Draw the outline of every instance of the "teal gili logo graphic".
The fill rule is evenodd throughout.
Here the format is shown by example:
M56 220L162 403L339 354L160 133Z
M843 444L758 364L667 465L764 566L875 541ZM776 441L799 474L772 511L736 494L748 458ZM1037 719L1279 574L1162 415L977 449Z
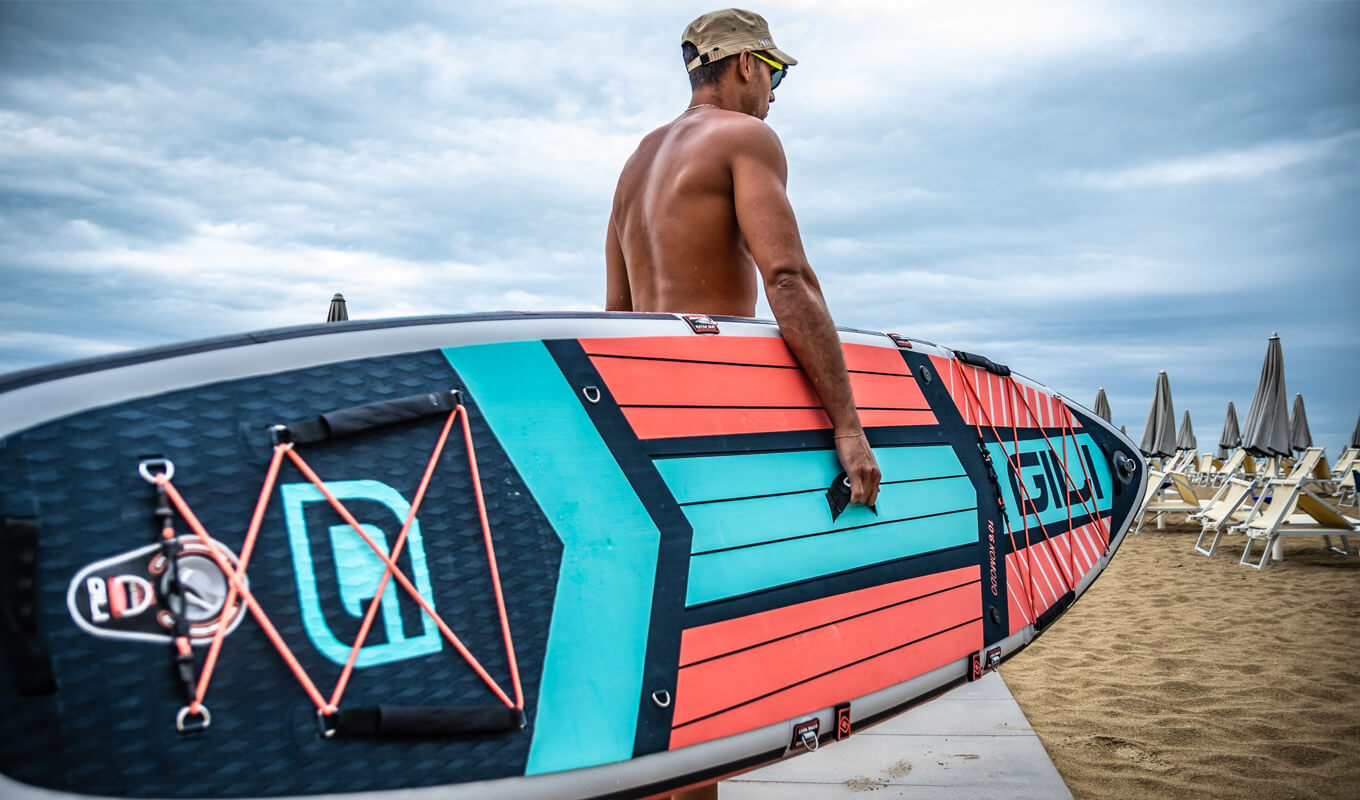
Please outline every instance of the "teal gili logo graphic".
M313 503L330 508L320 490L308 482L280 485L289 543L294 563L302 619L306 633L318 650L334 663L345 664L354 642L342 642L329 626L321 604L317 573L307 532L306 508ZM415 658L440 651L443 642L431 617L421 612L421 635L408 637L403 630L400 603L412 601L395 579L389 579L370 638L375 642L361 648L355 664L360 668ZM367 610L367 601L375 595L386 566L352 527L343 523L329 527L328 535L342 607L351 616L361 620ZM327 482L327 487L339 501L362 500L383 504L395 514L392 541L410 511L410 505L395 489L377 480ZM418 518L412 522L403 551L409 557L410 569L406 574L432 609L435 605ZM392 543L380 527L362 523L362 530L389 556Z

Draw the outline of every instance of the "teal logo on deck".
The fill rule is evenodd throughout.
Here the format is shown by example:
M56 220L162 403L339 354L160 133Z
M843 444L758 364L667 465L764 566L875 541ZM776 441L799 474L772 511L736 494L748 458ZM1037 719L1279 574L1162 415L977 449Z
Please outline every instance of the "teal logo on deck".
M313 556L313 545L307 534L307 509L331 508L319 490L310 483L293 483L280 486L304 629L312 642L325 657L342 666L348 659L353 642L344 642L332 631L321 602L317 570ZM408 637L403 629L400 604L413 602L403 587L393 578L388 581L374 625L357 659L356 667L366 667L419 657L440 651L443 642L430 615L421 612L421 634ZM329 547L335 574L324 576L339 586L339 602L345 614L361 620L386 568L383 561L350 525L330 525L325 546ZM392 540L410 512L410 504L393 488L377 480L328 482L327 487L340 501L361 500L376 502L390 509L395 517ZM418 520L413 520L403 550L409 558L409 569L402 570L432 609L435 603ZM367 523L360 527L387 556L392 545L383 529Z
M1053 437L1019 441L1018 446L1009 442L987 444L998 473L1010 523L1013 528L1028 525L1063 523L1070 517L1107 513L1112 506L1110 469L1104 455L1089 435L1082 433L1072 437Z

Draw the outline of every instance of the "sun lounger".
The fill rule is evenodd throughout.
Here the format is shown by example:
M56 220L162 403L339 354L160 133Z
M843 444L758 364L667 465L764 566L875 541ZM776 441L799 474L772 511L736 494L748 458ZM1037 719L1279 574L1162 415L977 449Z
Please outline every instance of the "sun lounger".
M1355 467L1360 459L1360 448L1355 448L1351 447L1344 450L1338 459L1333 469L1333 473L1332 478L1340 480Z
M1360 530L1360 519L1346 517L1304 486L1303 480L1281 480L1273 482L1274 500L1263 510L1252 516L1244 523L1232 526L1228 530L1245 532L1248 538L1240 563L1262 569L1269 563L1273 543L1283 537L1299 535L1321 536L1329 550L1345 555L1350 555L1349 536ZM1264 549L1259 560L1253 562L1251 555L1255 541L1263 541ZM1331 541L1331 535L1339 536L1341 548L1334 546Z
M1189 520L1201 522L1202 527L1194 549L1207 556L1213 555L1223 535L1231 526L1245 523L1258 508L1251 500L1255 483L1254 479L1247 480L1232 478L1220 488L1214 496L1204 504L1200 512L1190 515ZM1206 550L1203 542L1211 534L1212 540Z
M1156 517L1159 525L1163 515L1175 513L1196 513L1200 511L1201 505L1187 477L1183 473L1149 471L1148 488L1145 492L1141 515L1135 533L1140 533L1143 526L1149 517Z
M1235 477L1240 478L1254 478L1257 472L1257 465L1251 455L1241 448L1237 448L1232 453L1215 471L1206 476L1206 485L1222 486L1228 480Z
M1337 506L1345 506L1349 505L1360 507L1357 503L1357 483L1360 479L1360 464L1356 464L1338 483L1337 496Z
M1306 449L1295 463L1286 480L1301 480L1305 485L1312 484L1326 494L1331 494L1335 491L1336 485L1332 478L1332 470L1326 458L1323 448L1314 447Z

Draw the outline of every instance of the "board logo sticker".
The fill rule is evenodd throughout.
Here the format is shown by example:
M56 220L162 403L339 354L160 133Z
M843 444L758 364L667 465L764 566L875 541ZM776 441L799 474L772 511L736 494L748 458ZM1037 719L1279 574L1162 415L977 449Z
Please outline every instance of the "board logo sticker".
M84 631L104 638L163 643L172 641L173 614L181 611L178 599L169 595L168 564L159 544L150 544L141 548L87 565L76 573L68 587L67 606L73 619ZM195 644L209 643L221 624L228 585L227 577L211 557L206 546L195 538L185 536L176 540L179 547L179 576L184 595L183 612L188 618L190 639ZM245 613L244 605L237 602L227 623L229 634L239 624ZM236 555L224 545L216 543L225 558L233 568L237 562Z
M281 485L284 513L304 628L313 645L330 660L341 665L347 663L353 643L344 641L333 631L323 607L320 579L338 586L338 602L344 615L361 620L386 568L383 562L349 524L331 525L326 533L334 574L320 575L308 533L307 508L331 508L319 489L310 483L292 483ZM390 579L381 599L380 609L366 643L360 650L355 665L360 668L420 657L441 651L443 643L434 621L425 612L420 614L421 633L409 637L402 626L401 604L414 602L396 582ZM339 501L367 500L385 506L395 517L392 540L410 512L410 505L393 486L373 480L327 482L327 487ZM433 610L435 602L418 519L412 521L400 560L410 562L403 571ZM389 556L391 546L386 533L376 525L360 524L366 535Z
M849 702L840 704L835 707L836 721L836 741L847 739L851 734L852 728L850 710L851 706Z

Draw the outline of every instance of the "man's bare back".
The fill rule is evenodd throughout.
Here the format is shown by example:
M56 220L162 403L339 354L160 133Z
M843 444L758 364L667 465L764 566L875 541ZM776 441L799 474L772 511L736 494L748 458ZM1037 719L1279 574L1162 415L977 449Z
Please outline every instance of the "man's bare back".
M607 310L754 316L757 294L762 283L786 344L803 367L828 416L838 457L851 483L851 501L874 505L881 475L857 414L839 339L815 275L804 252L794 212L786 194L787 162L777 134L763 122L774 99L773 88L796 61L775 47L764 19L750 12L730 9L702 16L688 27L681 41L693 91L691 104L677 119L646 136L621 172L606 238Z
M751 125L765 125L749 115L704 107L692 110L647 136L623 169L614 203L613 222L627 271L627 297L618 286L618 295L609 297L609 307L643 311L676 311L754 317L759 283L757 267L734 214L731 140L750 134Z

